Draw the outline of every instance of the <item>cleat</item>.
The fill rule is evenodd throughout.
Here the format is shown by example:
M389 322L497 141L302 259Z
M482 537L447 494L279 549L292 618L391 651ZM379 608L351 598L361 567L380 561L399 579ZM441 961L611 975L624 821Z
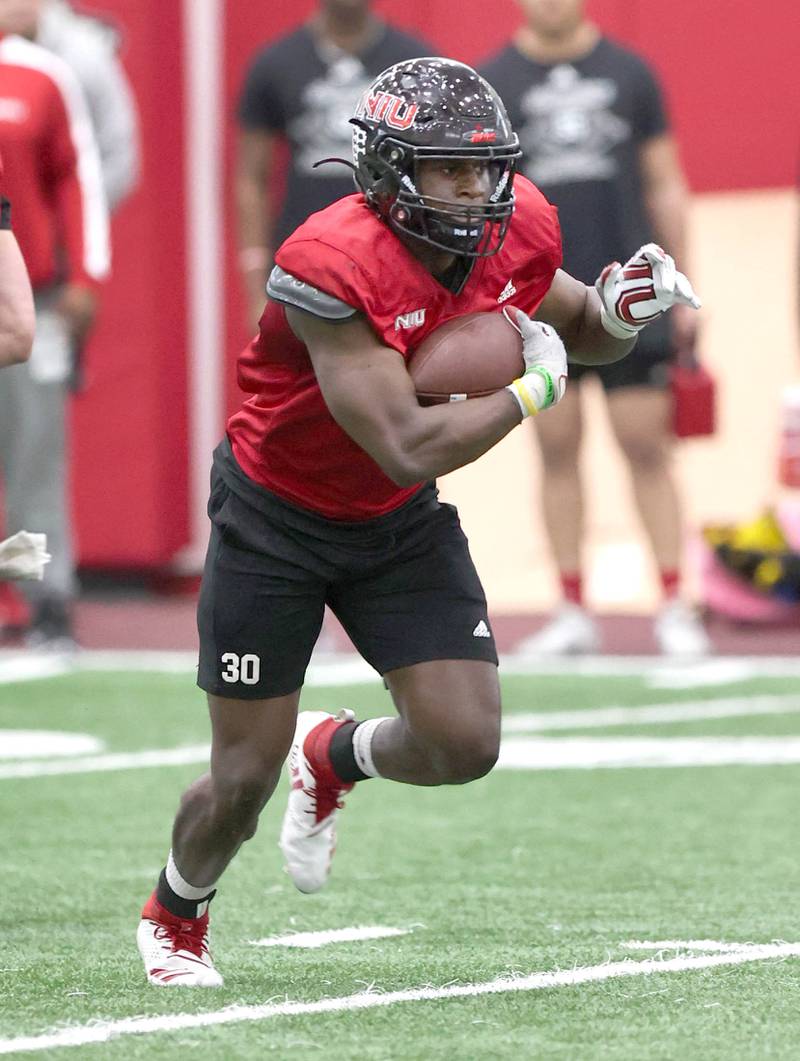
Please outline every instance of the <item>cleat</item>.
M707 655L713 650L706 631L696 612L684 601L675 597L664 605L654 620L653 633L660 652L665 655L674 657L695 658Z
M336 843L336 819L338 811L343 805L341 798L353 788L353 783L342 783L333 772L328 757L331 736L342 723L354 721L353 711L343 710L336 717L324 712L301 712L298 717L294 740L288 758L290 790L280 836L279 845L284 857L286 870L299 891L310 894L321 889L327 880Z
M144 907L137 934L137 944L145 966L148 982L156 986L175 987L221 987L224 980L213 965L208 946L208 912L196 919L179 918L167 911L157 900L154 893Z
M516 648L516 653L522 656L532 656L541 657L579 655L597 652L600 645L599 633L595 620L579 605L569 602L563 602L551 620L543 628L519 643Z

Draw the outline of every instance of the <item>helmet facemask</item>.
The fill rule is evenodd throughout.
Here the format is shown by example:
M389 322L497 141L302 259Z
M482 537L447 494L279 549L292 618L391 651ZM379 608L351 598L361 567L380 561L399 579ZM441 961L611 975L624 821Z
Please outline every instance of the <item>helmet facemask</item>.
M398 232L450 253L469 258L483 258L494 254L501 248L514 209L513 180L519 149L515 146L446 149L409 145L394 137L378 134L367 152L354 149L357 182L365 193L368 202ZM419 190L419 166L424 160L479 160L488 162L491 191L485 203L468 203L425 195ZM367 169L369 176L367 187L359 179L359 171ZM354 137L368 142L369 130L362 129ZM360 126L359 119L354 119L352 124Z

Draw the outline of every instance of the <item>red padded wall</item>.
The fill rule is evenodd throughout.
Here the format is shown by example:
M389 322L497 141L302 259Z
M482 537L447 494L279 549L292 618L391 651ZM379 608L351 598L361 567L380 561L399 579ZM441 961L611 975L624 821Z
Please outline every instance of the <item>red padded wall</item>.
M166 564L188 537L185 305L182 30L180 3L161 0L104 0L79 5L108 16L123 29L122 57L134 83L140 111L143 137L143 167L139 189L122 205L113 222L113 276L103 295L101 316L86 353L88 387L73 403L72 488L80 563L97 567L148 567Z

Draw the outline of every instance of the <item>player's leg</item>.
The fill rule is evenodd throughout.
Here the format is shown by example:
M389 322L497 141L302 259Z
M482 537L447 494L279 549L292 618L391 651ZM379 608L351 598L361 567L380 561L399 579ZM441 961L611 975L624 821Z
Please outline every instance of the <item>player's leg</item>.
M302 711L289 761L292 783L280 841L288 871L299 890L313 892L325 884L335 844L336 817L344 795L359 781L378 775L416 785L461 784L487 773L496 760L499 743L500 702L495 645L488 620L486 600L454 507L439 504L431 487L423 490L420 505L387 528L369 530L359 555L354 545L348 551L356 559L356 573L335 586L328 601L363 657L383 675L401 716L358 721Z
M399 713L399 718L385 720L372 732L368 750L377 776L414 785L464 784L487 774L496 763L500 742L501 703L497 668L491 663L479 660L433 660L387 673L385 679Z
M670 465L672 449L670 427L671 401L669 391L649 386L629 386L610 389L607 394L608 411L613 432L628 465L637 509L659 570L673 577L677 575L681 558L681 517L679 500Z
M611 426L629 467L636 506L658 570L664 602L655 620L654 631L661 652L677 655L701 655L709 650L708 638L698 618L680 597L680 574L683 533L681 504L672 470L671 396L667 388L644 385L609 388L607 395Z
M210 769L183 794L172 832L172 855L184 878L195 887L210 892L243 842L255 834L260 813L275 789L294 734L300 690L287 696L263 700L237 700L208 695L212 732Z
M222 982L208 955L208 905L220 876L243 842L254 834L260 812L273 791L293 736L300 691L308 661L323 620L325 582L314 569L313 557L304 556L296 538L268 508L264 512L236 495L214 470L209 508L212 526L198 609L200 652L198 682L208 695L212 729L210 770L185 792L173 828L172 849L157 887L143 911L137 939L150 982L162 986L217 986Z
M548 543L556 564L562 596L561 604L550 621L540 630L520 643L517 647L521 653L551 656L595 651L599 643L596 625L583 607L582 551L584 532L584 501L580 470L580 451L583 433L583 422L580 395L580 368L573 373L564 398L553 415L537 417L534 422L542 463L540 501Z
M215 893L216 883L243 843L255 834L259 816L275 787L294 732L300 690L288 696L258 701L208 697L212 727L211 768L184 792L172 830L172 848L155 890L143 909L136 940L151 984L159 986L220 986L223 980L214 967L208 942L208 905Z

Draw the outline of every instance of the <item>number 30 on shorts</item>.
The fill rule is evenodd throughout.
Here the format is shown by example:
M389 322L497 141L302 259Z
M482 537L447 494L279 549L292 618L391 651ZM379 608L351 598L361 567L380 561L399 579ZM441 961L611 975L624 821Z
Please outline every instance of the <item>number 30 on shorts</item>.
M220 675L224 681L231 684L240 682L246 685L256 685L260 678L260 658L254 654L239 655L230 651L221 655L222 670Z

